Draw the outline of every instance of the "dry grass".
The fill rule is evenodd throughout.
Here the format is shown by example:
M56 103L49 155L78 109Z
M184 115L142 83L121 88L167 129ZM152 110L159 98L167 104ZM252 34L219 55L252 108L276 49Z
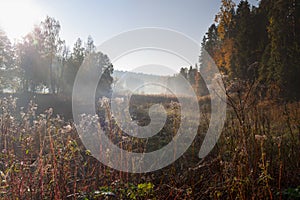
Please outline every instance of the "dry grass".
M35 114L37 107L32 101L26 109L18 108L14 98L1 98L0 103L0 174L0 199L103 199L107 198L116 199L289 199L300 197L297 188L300 184L300 102L291 103L277 102L270 100L258 101L255 85L250 85L242 92L238 94L228 94L229 104L227 119L221 138L212 152L203 160L199 160L197 156L203 137L209 123L209 112L204 112L199 128L199 133L193 144L185 154L173 164L161 170L145 174L133 174L115 171L101 164L90 155L90 151L84 148L73 125L53 115L52 108L39 115ZM160 137L161 144L128 139L118 144L124 149L138 152L155 148L168 142L178 127L176 117L169 116L163 131L168 134ZM108 118L109 127L107 132L116 143L124 136L121 130L114 126L113 119ZM171 106L166 106L172 114L175 108ZM207 97L202 101L207 102Z

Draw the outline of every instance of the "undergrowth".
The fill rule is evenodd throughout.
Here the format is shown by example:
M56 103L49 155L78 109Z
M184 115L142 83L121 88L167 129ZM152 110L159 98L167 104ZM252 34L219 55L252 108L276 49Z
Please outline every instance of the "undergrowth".
M25 108L18 108L16 103L17 99L11 97L0 99L0 199L7 199L294 199L299 198L300 176L300 103L275 102L271 99L265 100L258 100L255 85L247 85L245 90L232 95L228 93L228 110L226 123L218 143L211 153L201 161L197 156L202 141L209 122L209 112L203 112L197 136L193 144L184 155L171 165L155 172L140 174L134 174L117 171L103 165L91 156L90 150L84 147L77 133L73 123L65 121L58 116L53 116L53 109L49 109L40 115L36 113L37 105L32 102ZM177 111L178 105L172 101L164 105L168 110L170 115L160 137L161 143L149 143L125 137L120 129L116 126L108 126L106 130L112 140L117 142L123 139L122 148L132 151L141 152L157 148L169 142L178 127ZM103 124L114 124L113 118L108 116ZM89 120L98 120L98 117Z

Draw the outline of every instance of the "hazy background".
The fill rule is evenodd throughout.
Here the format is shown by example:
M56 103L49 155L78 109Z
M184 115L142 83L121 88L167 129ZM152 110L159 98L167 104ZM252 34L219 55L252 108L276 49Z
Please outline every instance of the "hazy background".
M0 0L0 26L12 41L16 41L24 36L32 30L33 26L41 21L48 15L57 19L62 27L60 35L66 41L67 45L71 47L79 37L85 39L91 35L97 45L119 33L137 28L146 27L159 27L173 29L183 33L192 38L200 44L203 37L208 28L214 20L214 16L218 12L221 5L221 0L161 0L116 0L112 1L102 0L98 1L94 0L80 1L82 0L66 1L54 0L50 1L44 0L28 0L24 1L20 0ZM114 66L116 70L121 66L129 64L125 61ZM249 3L256 5L258 0L250 0Z

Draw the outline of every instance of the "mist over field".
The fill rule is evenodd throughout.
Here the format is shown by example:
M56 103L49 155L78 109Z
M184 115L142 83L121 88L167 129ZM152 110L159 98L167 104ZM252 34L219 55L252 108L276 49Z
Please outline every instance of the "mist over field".
M254 199L300 199L300 65L300 2L296 0L266 0L250 1L242 0L198 1L194 0L184 1L175 0L143 2L130 0L109 2L99 1L70 2L22 1L0 1L0 199L80 199L84 200L101 199Z

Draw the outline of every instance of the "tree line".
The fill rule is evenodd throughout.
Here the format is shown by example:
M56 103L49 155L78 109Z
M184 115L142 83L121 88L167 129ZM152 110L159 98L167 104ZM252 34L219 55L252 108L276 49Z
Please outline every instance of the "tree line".
M210 83L205 83L205 82L201 74L200 75L200 70L197 64L194 65L196 66L185 67L181 67L181 68L178 75L179 75L187 80L190 84L194 91L197 96L205 96L210 94L206 85ZM185 88L182 89L185 90Z
M97 64L103 73L101 80L99 82L99 87L101 87L102 95L108 96L111 90L113 67L108 57L102 53L97 51L91 36L88 37L86 42L83 42L82 39L78 38L71 51L65 42L60 36L61 27L59 21L47 15L46 19L34 27L32 31L15 44L12 44L3 30L0 30L0 92L8 91L13 92L29 92L33 93L40 92L55 94L71 95L74 81L78 70L87 56L92 56L98 58L99 62Z
M232 0L222 0L221 8L215 19L215 23L211 25L203 39L202 45L202 49L206 50L213 59L219 70L231 80L238 80L250 82L255 81L259 83L264 87L266 92L272 88L276 88L280 96L286 99L293 100L299 100L300 96L300 36L300 1L296 0L260 0L258 7L252 6L245 0L240 1L237 7ZM205 53L203 50L200 57L200 70L209 70L210 65L202 60Z
M211 70L212 64L210 60L205 59L205 53L209 54L223 75L230 80L239 80L249 82L258 82L266 92L276 89L281 97L292 100L300 100L300 78L298 78L300 71L300 2L296 0L261 0L257 7L249 5L248 1L243 0L237 5L231 0L221 0L221 7L215 18L215 22L209 28L202 41L202 50L200 54L199 67L181 68L179 74L188 79L198 95L207 95L207 89L200 74L200 70ZM0 30L0 92L8 89L15 92L45 92L55 94L71 94L73 85L78 69L89 54L96 54L103 62L98 64L104 74L99 83L103 95L109 96L113 79L111 75L113 71L113 67L108 57L100 52L96 52L94 41L90 35L85 43L79 37L71 51L66 45L65 41L60 38L60 23L53 18L47 17L20 41L12 45L4 31Z

